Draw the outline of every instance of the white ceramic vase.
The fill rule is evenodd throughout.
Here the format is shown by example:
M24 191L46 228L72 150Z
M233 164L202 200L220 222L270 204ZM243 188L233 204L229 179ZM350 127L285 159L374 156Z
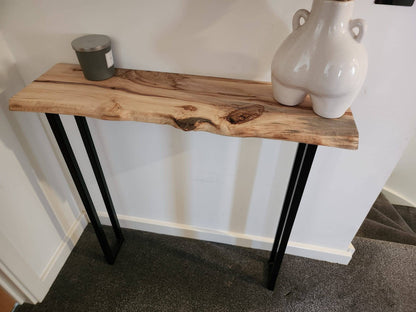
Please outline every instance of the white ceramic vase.
M331 118L341 117L350 106L361 88L366 76L368 63L366 48L360 43L366 29L366 24L364 20L358 19L351 20L354 4L354 0L314 0L311 12L303 9L297 11L293 18L293 31L277 50L272 63L272 81L274 98L281 104L292 106L299 104L303 101L306 94L310 94L314 112L322 117ZM303 18L304 24L300 25Z

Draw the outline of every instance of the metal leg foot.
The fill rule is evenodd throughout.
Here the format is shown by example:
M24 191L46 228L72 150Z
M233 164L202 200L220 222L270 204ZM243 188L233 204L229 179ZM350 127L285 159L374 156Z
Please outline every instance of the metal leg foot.
M275 286L276 281L280 268L287 245L292 228L308 177L316 151L317 147L316 145L312 145L300 143L297 150L294 163L289 182L275 238L269 261L269 272L267 286L268 289L273 290Z
M95 232L106 259L108 263L113 264L116 258L118 252L123 241L123 237L121 231L108 190L102 170L95 149L88 127L85 120L77 122L81 134L96 177L108 211L110 218L117 240L117 244L112 249L109 244L104 232L102 225L99 219L90 195L77 162L59 115L55 114L45 113L62 154L64 158L82 201Z

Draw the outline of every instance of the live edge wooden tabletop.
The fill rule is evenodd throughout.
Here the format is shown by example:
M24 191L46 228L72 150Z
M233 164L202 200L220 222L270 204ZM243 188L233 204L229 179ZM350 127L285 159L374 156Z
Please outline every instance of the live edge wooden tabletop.
M137 121L169 125L187 131L205 131L223 135L241 137L254 137L284 140L349 149L358 149L358 132L351 111L347 111L345 115L338 119L327 119L317 116L312 110L309 98L297 107L289 107L278 104L272 97L271 83L180 74L124 69L117 69L114 77L103 81L90 81L85 79L79 66L71 64L57 64L10 99L9 110L85 116L104 120Z

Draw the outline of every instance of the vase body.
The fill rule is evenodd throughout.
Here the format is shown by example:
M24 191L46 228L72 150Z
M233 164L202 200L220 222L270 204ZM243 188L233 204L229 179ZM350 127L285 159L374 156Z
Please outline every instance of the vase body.
M340 118L350 106L361 88L366 76L368 63L366 49L360 42L366 28L365 22L360 19L351 20L353 11L354 1L314 0L311 12L300 10L293 17L293 31L277 50L272 63L272 74L273 96L281 104L293 106L301 103L307 94L310 94L314 112L319 115L326 118ZM306 21L301 25L301 18Z

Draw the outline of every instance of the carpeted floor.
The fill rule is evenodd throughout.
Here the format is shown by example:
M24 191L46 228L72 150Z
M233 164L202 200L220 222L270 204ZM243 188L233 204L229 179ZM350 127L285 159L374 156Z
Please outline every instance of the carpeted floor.
M110 266L105 263L91 226L88 226L43 302L35 306L25 304L17 308L18 312L52 311L56 312L101 311L207 311L211 312L228 311L309 311L353 311L414 312L416 308L416 246L379 241L365 238L356 238L353 243L357 250L348 266L334 264L286 255L274 293L265 288L265 272L268 252L264 251L124 229L126 240L114 265Z

